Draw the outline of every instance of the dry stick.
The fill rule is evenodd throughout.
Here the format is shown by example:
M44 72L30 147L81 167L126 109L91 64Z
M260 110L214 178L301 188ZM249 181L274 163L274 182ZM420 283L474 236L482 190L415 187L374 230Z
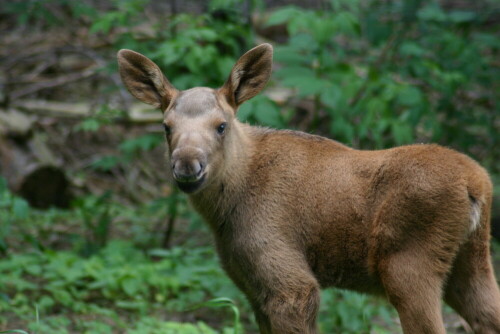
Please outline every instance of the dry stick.
M172 196L171 202L169 204L168 209L169 217L167 221L167 226L162 242L162 247L168 250L171 246L171 240L174 228L174 227L178 212L177 210L178 200L178 190L174 187L173 192L170 196Z
M81 54L93 60L98 66L103 67L108 64L106 60L100 55L92 49L80 46L73 46L69 47L62 48L63 51L73 52ZM122 84L118 74L116 73L109 76L112 82L119 88L120 96L124 108L128 111L130 110L132 98L124 88Z
M52 57L47 60L37 65L34 70L27 74L19 76L18 78L10 80L8 80L7 84L11 85L18 84L31 84L41 82L44 80L39 80L37 81L38 76L44 71L51 66L55 65L59 61L55 58Z
M170 215L167 221L167 229L166 229L162 243L162 248L166 249L170 249L171 247L171 238L173 233L176 217L176 215Z
M60 76L52 80L45 81L31 85L26 88L17 90L10 94L10 98L13 100L17 99L23 96L31 94L44 89L57 87L64 85L68 83L73 82L87 78L91 77L97 73L96 67L92 67L82 72L73 73L67 74L69 75Z
M52 55L55 53L68 52L79 54L91 59L96 63L98 67L105 67L108 63L104 58L92 49L82 46L58 46L48 50L39 48L29 53L20 55L10 60L8 64L4 64L3 68L10 67L19 62L28 60L33 61L40 59L45 59L47 54ZM58 78L53 81L48 82L46 81L34 84L23 90L16 91L8 95L11 101L19 97L20 97L42 89L56 87L71 82L86 78L98 72L96 67L94 73L88 75L86 74L82 77L67 81L63 80L70 79L74 76L77 77L79 73L73 73L67 76ZM131 99L129 95L123 87L117 73L109 76L110 80L119 88L120 96L123 106L127 110L129 110L131 103ZM7 80L7 84L16 83L11 80ZM63 82L59 84L59 79Z

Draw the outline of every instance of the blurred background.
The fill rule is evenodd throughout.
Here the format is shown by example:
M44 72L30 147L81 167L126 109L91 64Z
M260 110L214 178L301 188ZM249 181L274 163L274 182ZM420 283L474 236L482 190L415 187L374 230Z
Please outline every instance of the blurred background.
M278 128L290 128L323 135L357 148L378 149L412 143L439 143L470 155L488 169L495 183L494 234L500 238L500 1L496 0L330 0L293 1L233 0L196 1L192 0L13 0L0 2L0 331L16 329L32 333L258 333L248 303L221 270L214 253L210 233L189 205L185 197L168 183L165 166L161 113L135 101L122 86L117 72L116 51L125 47L142 53L156 62L179 90L198 86L221 87L236 59L248 49L265 41L275 46L274 73L266 91L242 106L237 115L242 121ZM384 300L333 289L323 292L319 323L321 333L402 333L395 312ZM471 329L445 305L443 309L448 333L468 333ZM498 278L500 270L500 244L494 239L492 249Z

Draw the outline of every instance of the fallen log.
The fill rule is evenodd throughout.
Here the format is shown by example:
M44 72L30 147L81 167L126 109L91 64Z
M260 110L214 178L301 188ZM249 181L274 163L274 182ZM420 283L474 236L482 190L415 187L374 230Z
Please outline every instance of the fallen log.
M10 189L27 200L31 206L39 208L47 208L52 206L67 207L71 198L69 188L70 184L61 165L62 165L48 147L45 137L40 133L34 132L32 128L33 120L15 111L0 112L0 175L5 178Z
M94 113L90 104L82 103L74 103L40 100L19 100L12 103L13 106L27 113L43 117L81 118L91 117ZM125 120L134 123L160 123L163 117L162 113L156 110L152 110L149 106L139 103L133 103L128 112Z

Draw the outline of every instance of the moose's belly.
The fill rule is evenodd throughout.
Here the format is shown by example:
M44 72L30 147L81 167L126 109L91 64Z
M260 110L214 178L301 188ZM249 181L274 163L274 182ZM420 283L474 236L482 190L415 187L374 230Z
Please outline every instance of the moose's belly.
M366 229L351 225L336 224L333 227L323 231L314 238L308 247L307 257L310 266L318 281L322 287L335 287L369 293L382 293L382 286L376 274L371 272L369 265L368 242L368 235L365 233Z

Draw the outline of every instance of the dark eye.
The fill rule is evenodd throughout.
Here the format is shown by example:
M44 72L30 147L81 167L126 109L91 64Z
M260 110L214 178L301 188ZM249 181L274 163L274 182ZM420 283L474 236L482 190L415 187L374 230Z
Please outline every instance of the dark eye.
M169 126L165 124L163 124L166 137L167 135L168 137L171 133L171 129L170 126Z
M224 122L220 124L217 129L217 133L220 135L221 135L225 133L225 131L227 124L228 123Z

